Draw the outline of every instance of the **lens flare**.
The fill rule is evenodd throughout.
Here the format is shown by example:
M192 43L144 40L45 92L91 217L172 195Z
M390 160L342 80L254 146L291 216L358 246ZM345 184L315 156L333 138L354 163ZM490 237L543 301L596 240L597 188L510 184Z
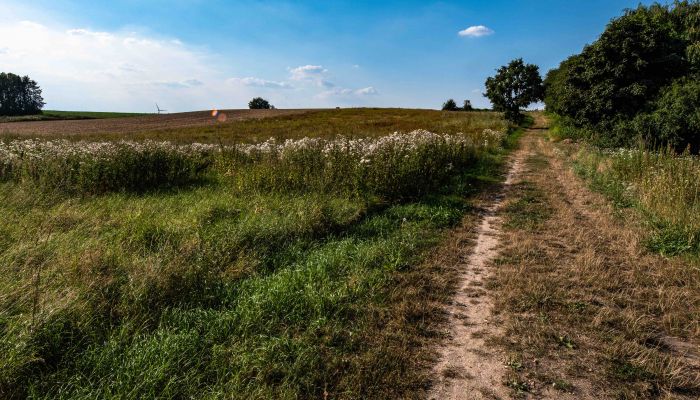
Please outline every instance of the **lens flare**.
M217 117L218 113L219 113L217 109L213 109L211 113L212 117Z
M218 122L225 122L227 119L227 115L224 113L222 112L217 114L219 115L216 117Z

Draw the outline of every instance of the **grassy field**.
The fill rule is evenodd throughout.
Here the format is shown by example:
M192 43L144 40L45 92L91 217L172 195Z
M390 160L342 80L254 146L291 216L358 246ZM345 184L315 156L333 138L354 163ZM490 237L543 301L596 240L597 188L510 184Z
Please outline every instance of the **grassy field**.
M186 113L148 116L148 123L130 123L144 118L128 119L114 127L114 120L75 121L74 127L61 122L60 129L47 129L43 131L35 124L37 131L33 134L31 125L22 131L20 136L14 132L12 126L6 126L4 137L64 138L70 140L82 140L97 141L126 139L135 141L152 140L165 140L180 143L220 143L227 144L260 142L273 137L280 140L309 137L333 138L338 136L351 137L373 137L387 135L398 131L405 133L419 128L442 133L475 133L487 128L504 130L507 126L498 113L486 112L463 113L426 110L353 108L348 109L298 110L223 110L229 116L225 122L219 122L209 113ZM86 124L90 125L90 129L83 129Z
M0 117L0 122L40 121L55 120L70 120L93 119L118 118L130 117L146 115L148 114L140 113L101 112L75 111L45 110L40 113L42 114L24 116L8 117Z
M575 146L564 147L568 152L577 173L588 181L593 189L604 194L619 208L634 208L639 212L650 234L647 243L650 250L669 256L681 254L700 255L700 157L688 154L680 154L664 149L655 151L642 148L632 149L601 149L592 145L580 144ZM551 138L556 142L571 135L569 133L563 136L561 130L555 129Z
M494 114L388 110L342 110L275 119L245 122L216 131L183 130L169 136L182 143L222 137L253 142L272 136L287 138L316 137L287 142L267 142L247 146L165 145L151 142L127 144L19 141L5 141L0 148L0 214L0 263L6 267L0 280L0 398L403 398L417 396L427 385L425 364L430 350L420 344L439 336L434 326L440 314L431 302L445 295L445 281L425 261L432 247L470 210L470 198L500 179L501 167L509 142L502 134L508 126ZM453 135L437 135L426 132L388 136L393 131L407 131L424 128ZM163 139L155 132L137 139ZM364 139L336 138L340 134Z

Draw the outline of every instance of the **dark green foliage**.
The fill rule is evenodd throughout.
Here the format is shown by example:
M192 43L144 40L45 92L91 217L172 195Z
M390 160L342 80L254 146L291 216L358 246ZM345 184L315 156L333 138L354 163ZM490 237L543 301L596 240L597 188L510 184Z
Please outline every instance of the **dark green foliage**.
M251 100L248 105L250 109L270 109L274 107L266 100L260 97L256 97Z
M42 108L45 104L41 95L42 91L39 87L36 81L32 80L27 76L21 77L11 73L0 73L0 116L10 116L36 114L40 113Z
M462 109L464 111L472 111L473 109L472 105L470 100L464 100L463 106Z
M624 15L611 21L598 39L585 47L582 52L563 61L558 68L549 71L545 80L545 102L547 110L567 118L563 121L588 131L593 142L606 146L635 145L640 138L653 145L684 146L698 141L692 135L693 127L670 114L681 111L684 118L698 111L693 92L698 87L691 84L675 83L672 89L664 89L680 79L697 80L692 74L698 71L700 56L698 25L700 18L700 3L696 1L682 1L670 6L656 4L625 11Z
M667 145L680 152L688 148L694 153L700 152L700 82L696 79L684 79L675 82L662 90L659 98L654 104L654 111L638 115L631 126L642 135L647 143L658 143Z
M453 99L449 99L443 104L442 109L444 111L458 111L458 108L456 103Z
M518 123L522 122L523 116L520 112L521 109L526 107L532 103L542 100L543 94L542 78L539 73L539 67L532 64L525 64L521 58L512 61L506 66L499 68L496 75L487 79L485 84L487 90L485 95L491 102L495 111L501 111L505 113L505 117L510 121Z

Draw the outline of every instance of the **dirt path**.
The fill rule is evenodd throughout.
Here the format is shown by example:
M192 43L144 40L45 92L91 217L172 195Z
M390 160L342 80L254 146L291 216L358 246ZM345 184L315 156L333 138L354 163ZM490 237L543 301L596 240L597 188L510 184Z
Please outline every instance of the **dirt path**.
M585 182L573 173L567 151L576 151L575 145L556 145L546 140L543 117L537 116L536 125L522 137L519 149L513 155L508 179L500 195L487 206L478 227L474 247L466 248L457 293L449 310L449 338L438 351L441 357L434 368L435 383L429 395L430 399L502 399L517 398L540 399L700 399L700 311L700 267L683 258L665 258L649 252L644 245L648 229L633 210L617 210L601 195L590 190Z
M527 154L528 149L522 148L512 154L508 173L502 190L485 209L476 232L477 236L474 247L464 255L465 262L461 267L462 272L458 290L448 311L450 316L449 321L450 339L440 350L440 360L433 371L440 378L428 397L432 399L487 399L500 398L509 392L502 383L505 367L504 354L485 344L488 338L502 333L498 323L493 314L493 298L482 288L491 273L490 264L499 253L501 219L498 215L511 185L519 179L523 161Z

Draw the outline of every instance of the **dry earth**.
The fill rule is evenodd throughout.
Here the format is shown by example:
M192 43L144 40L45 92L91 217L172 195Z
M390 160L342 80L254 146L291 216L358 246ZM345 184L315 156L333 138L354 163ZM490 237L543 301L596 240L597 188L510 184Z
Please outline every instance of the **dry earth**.
M160 130L219 125L233 123L241 120L267 118L308 112L309 110L278 109L267 110L230 109L232 110L220 110L216 117L212 116L212 111L204 111L164 114L118 118L75 120L41 121L10 122L0 123L0 134L33 135L71 135L125 133L147 132Z
M429 399L609 399L622 398L697 399L700 392L700 344L698 340L700 303L687 291L696 285L697 274L688 274L689 266L683 260L666 258L647 252L643 244L644 232L641 225L615 216L615 211L606 199L590 190L571 170L564 156L542 133L546 121L538 114L535 126L523 136L519 149L513 154L508 178L501 193L486 208L478 225L475 245L465 247L457 293L449 307L449 338L436 350L441 355L432 372L436 375Z

